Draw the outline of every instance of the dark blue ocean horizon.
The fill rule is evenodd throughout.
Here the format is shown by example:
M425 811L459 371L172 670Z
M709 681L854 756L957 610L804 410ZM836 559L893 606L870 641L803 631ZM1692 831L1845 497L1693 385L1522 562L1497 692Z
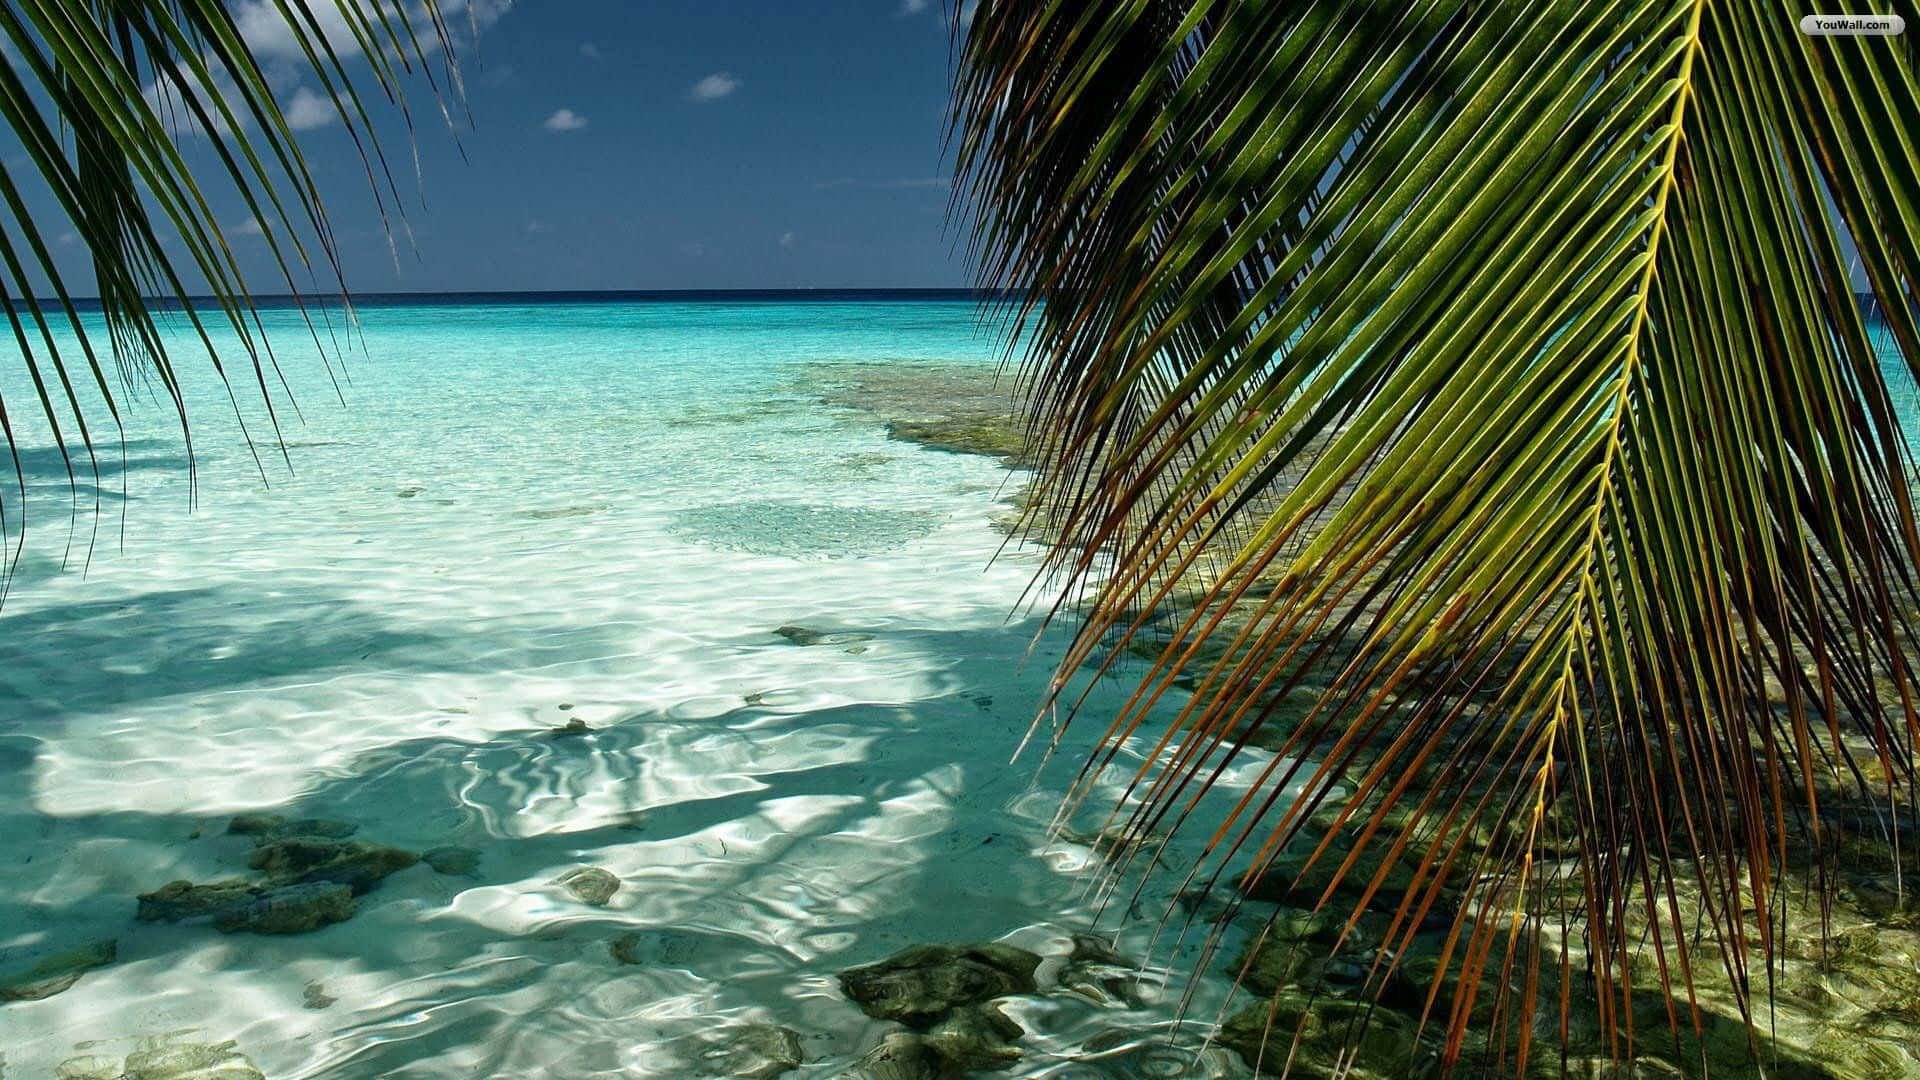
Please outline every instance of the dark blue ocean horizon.
M365 292L349 292L345 297L355 308L434 306L467 306L479 304L552 305L609 303L798 303L983 302L1007 299L1015 295L1011 291L968 288L803 288L799 289L700 289ZM258 309L287 309L301 306L335 308L342 306L340 293L256 294L251 300ZM149 297L146 303L155 310L180 310L179 298ZM101 309L98 297L75 298L75 309L94 313ZM188 298L197 309L218 309L218 298L202 295ZM59 310L58 300L44 296L37 301L43 310Z

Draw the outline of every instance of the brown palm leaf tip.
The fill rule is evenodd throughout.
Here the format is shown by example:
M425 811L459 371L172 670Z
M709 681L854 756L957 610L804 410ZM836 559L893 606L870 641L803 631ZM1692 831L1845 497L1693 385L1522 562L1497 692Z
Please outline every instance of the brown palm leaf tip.
M0 534L14 543L0 566L0 598L24 542L26 482L15 444L18 423L35 414L44 421L63 460L77 500L79 472L98 474L97 451L119 439L119 394L135 384L155 383L187 425L177 369L155 321L156 305L176 304L231 395L230 362L245 364L277 432L278 414L270 383L279 380L249 289L206 193L217 184L252 214L287 290L297 297L317 271L345 296L333 239L308 163L228 5L157 0L16 0L0 8L0 108L23 153L0 174L6 229L0 231L0 301L35 395L31 403L0 400L0 428L12 453L13 490L0 489ZM459 86L451 36L437 0L405 8L380 0L288 0L274 9L360 152L384 221L400 200L359 85L366 82L405 116L403 81L410 71L426 79L436 97ZM68 231L91 252L92 280L70 283L56 266L47 237ZM104 336L82 318L73 296L90 288L98 295ZM306 321L317 350L330 357L333 328L324 312ZM190 141L209 147L219 167L191 169L180 145ZM321 6L351 40L329 39L314 11ZM213 336L222 326L235 337L237 357L223 356ZM58 213L29 214L28 194L37 190ZM362 56L366 75L351 77L343 56Z
M1076 672L1104 674L1133 645L1154 659L1073 790L1077 805L1130 739L1151 748L1112 813L1127 833L1111 872L1148 871L1250 739L1278 751L1258 782L1214 818L1193 879L1253 885L1287 862L1296 903L1383 922L1371 987L1378 992L1437 917L1449 927L1418 1011L1444 1028L1449 1060L1479 1046L1503 1069L1525 1069L1536 1030L1565 1029L1570 995L1596 1011L1614 1057L1701 1027L1692 991L1715 968L1747 1021L1768 990L1790 879L1833 890L1836 831L1899 818L1914 798L1916 554L1911 451L1887 383L1920 370L1913 287L1920 202L1915 65L1908 41L1803 36L1799 10L1728 2L1299 4L1157 0L1078 4L983 0L962 31L952 130L983 283L1014 290L1031 429L1044 449L1032 503L1055 543L1049 561L1086 596L1052 706L1074 723ZM1534 1024L1542 984L1555 988L1557 1023Z

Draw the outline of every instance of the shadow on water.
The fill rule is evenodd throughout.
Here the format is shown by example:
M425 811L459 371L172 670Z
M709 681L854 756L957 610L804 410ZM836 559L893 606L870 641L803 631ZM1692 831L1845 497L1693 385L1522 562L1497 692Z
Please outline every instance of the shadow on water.
M148 592L132 596L0 613L0 717L31 714L46 722L66 715L122 707L169 696L235 688L291 676L313 676L352 666L437 671L455 633L403 627L324 590L259 590L221 586Z
M636 711L569 733L544 725L465 736L418 731L457 719L424 717L413 735L314 769L305 792L265 812L353 823L356 838L421 851L454 845L478 852L478 870L454 875L414 865L380 883L349 921L295 936L222 935L209 926L136 923L135 896L177 878L205 882L246 874L250 838L226 833L228 816L127 810L51 815L25 803L43 754L57 751L62 713L119 708L162 694L207 692L349 669L436 671L455 630L404 628L316 591L284 618L248 623L256 594L204 588L32 612L0 620L0 674L35 664L53 689L28 695L0 686L0 831L20 840L0 848L0 950L67 948L109 936L119 941L118 961L48 1000L0 1005L0 1043L51 1063L74 1055L86 1039L126 1040L184 1026L127 1003L217 1001L182 1013L206 1041L233 1040L271 1075L695 1075L703 1039L756 1019L801 1031L809 1062L846 1064L886 1031L840 995L836 974L915 944L1001 939L1052 950L1089 922L1072 856L1044 837L1063 777L1080 759L1071 745L1037 782L1032 764L1006 765L1048 665L1015 669L1033 626L887 632L880 640L897 652L952 659L913 702L817 704L780 692L751 694L715 716ZM1095 1005L1048 989L1021 1007L1023 1075L1114 1077L1181 1075L1220 1000L1197 1006L1177 1048L1168 1044L1169 996L1183 991L1191 957L1160 955L1176 974L1159 997ZM580 903L553 882L581 864L608 869L622 884L605 908ZM510 648L541 637L541 628L506 623L461 626ZM153 671L97 682L88 669L153 650ZM844 663L835 647L798 646L770 635L751 646ZM52 644L75 670L44 671ZM1097 1064L1073 1055L1097 1044L1114 1052ZM43 725L19 720L48 695Z
M86 446L76 443L67 446L64 457L60 448L49 445L17 448L14 459L0 455L0 474L11 480L14 461L18 461L21 473L29 484L45 482L65 485L71 468L72 475L84 485L89 480L107 481L125 474L161 471L185 475L190 463L180 444L158 439L129 439L124 444L110 440L95 442L90 459Z
M69 996L108 984L117 998L220 994L234 1001L233 1029L204 1032L296 1074L510 1075L545 1069L564 1076L679 1060L693 1034L750 1014L815 1034L807 1053L852 1059L878 1030L834 989L836 972L918 942L983 940L1063 917L1079 886L1042 856L1046 818L1022 798L1033 768L1004 765L1026 724L1018 704L1046 678L1041 666L1010 678L1032 626L888 633L890 649L954 659L911 704L778 705L750 699L716 717L634 713L567 736L539 726L476 738L421 733L317 771L305 794L267 810L291 818L331 818L357 824L358 838L420 850L455 844L480 851L478 872L454 877L418 864L381 883L349 922L291 937L224 936L210 927L134 922L135 895L178 877L204 882L246 873L247 837L226 835L226 817L120 811L50 815L17 801L33 786L39 756L56 748L63 716L346 669L439 670L453 629L403 628L318 591L297 600L214 587L46 609L0 618L0 717L39 716L34 723L0 721L0 772L13 792L3 824L67 865L5 875L0 892L0 948L41 948L117 936L119 962L85 977ZM85 1038L130 1037L144 1030L76 1030L59 997L0 1008L0 1032L36 1031L51 1061ZM609 907L586 907L549 883L581 863L609 868L623 883ZM300 986L314 980L339 1002L321 1013L301 1008ZM525 625L460 627L521 642L540 636ZM625 934L633 964L616 961L609 944ZM768 634L767 650L804 649Z

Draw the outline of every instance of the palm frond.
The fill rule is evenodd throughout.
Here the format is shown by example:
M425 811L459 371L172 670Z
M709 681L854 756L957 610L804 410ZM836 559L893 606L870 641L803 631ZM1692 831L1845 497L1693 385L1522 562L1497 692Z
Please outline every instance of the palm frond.
M230 5L216 0L8 0L0 10L0 114L24 153L0 171L6 228L0 238L0 299L36 398L29 407L48 427L71 480L96 466L104 424L120 430L123 391L138 382L156 383L178 414L191 461L192 446L177 363L155 321L161 309L177 309L232 395L231 366L244 365L276 430L279 424L269 372L276 365L239 263L209 197L218 185L257 221L287 293L303 296L302 280L318 272L345 296L337 248L306 158ZM436 94L458 82L454 45L438 0L403 7L388 0L273 0L265 16L279 19L361 154L383 218L399 198L364 101L341 53L359 53L381 95L404 108L403 78L422 71ZM24 545L27 487L9 403L0 398L0 423L13 459L15 497L0 496L0 535L14 540L0 580L0 596ZM69 283L54 258L49 238L69 230L91 255L92 281ZM89 286L98 299L105 339L83 318L75 297ZM224 329L237 341L237 355L223 355L214 335ZM29 212L34 191L59 214ZM197 168L189 162L210 154L218 167ZM343 26L350 41L329 38L333 25ZM307 327L327 355L312 317Z
M1874 806L1896 820L1915 799L1917 537L1911 447L1888 380L1920 373L1915 301L1920 185L1913 39L1806 37L1801 8L1691 0L1572 3L983 0L963 33L952 126L984 284L1017 290L1032 429L1047 433L1033 500L1056 535L1050 563L1090 590L1051 706L1074 723L1073 671L1104 673L1135 644L1156 657L1073 790L1077 804L1131 744L1145 751L1114 814L1136 838L1170 836L1263 729L1279 753L1211 831L1193 881L1313 880L1293 902L1388 923L1369 988L1379 992L1438 914L1452 925L1422 1010L1457 1060L1471 1035L1525 1068L1537 980L1585 978L1617 1056L1632 1056L1636 992L1689 990L1710 963L1736 988L1742 1018L1765 986L1786 874L1805 851L1830 860L1835 804ZM1153 872L1169 849L1157 840L1112 870ZM1699 954L1683 894L1698 895L1711 947Z

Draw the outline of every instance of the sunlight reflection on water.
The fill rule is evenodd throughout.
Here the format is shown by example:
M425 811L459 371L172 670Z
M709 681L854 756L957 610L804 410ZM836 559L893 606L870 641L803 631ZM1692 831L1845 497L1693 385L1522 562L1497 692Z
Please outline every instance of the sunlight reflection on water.
M1046 955L1041 994L1009 999L1027 1033L1017 1075L1182 1076L1200 1031L1164 1041L1181 978L1133 1003L1097 1005L1046 982L1093 915L1084 896L1087 848L1045 840L1074 758L1070 747L1044 776L1010 759L1058 653L1053 641L1028 656L1034 621L1010 615L1038 562L988 525L1005 472L990 459L919 450L791 389L794 365L853 358L993 364L966 304L858 311L806 304L704 311L685 305L370 310L349 409L313 407L293 464L264 488L215 399L195 401L202 503L191 515L165 414L136 415L123 548L111 499L85 576L60 562L65 525L41 524L0 622L1 948L23 951L117 938L119 961L46 1000L0 1006L7 1067L34 1076L81 1052L124 1055L145 1036L235 1045L270 1076L687 1076L709 1038L749 1019L801 1032L809 1077L840 1070L889 1030L844 999L836 975L912 944L1003 939ZM361 838L419 851L454 844L480 852L469 875L409 867L361 898L352 920L293 937L225 936L206 926L133 922L134 896L175 878L209 881L246 873L248 839L225 834L227 817L245 809L353 822ZM581 903L553 881L581 864L612 871L621 886L601 908ZM284 359L304 402L327 401L306 363ZM41 504L62 506L65 486L47 467L35 475ZM1226 991L1209 981L1193 1013L1210 1019ZM1121 950L1145 951L1152 919L1122 935ZM1183 974L1193 949L1151 958ZM1119 704L1111 687L1094 693L1093 714ZM632 963L610 955L624 934Z

